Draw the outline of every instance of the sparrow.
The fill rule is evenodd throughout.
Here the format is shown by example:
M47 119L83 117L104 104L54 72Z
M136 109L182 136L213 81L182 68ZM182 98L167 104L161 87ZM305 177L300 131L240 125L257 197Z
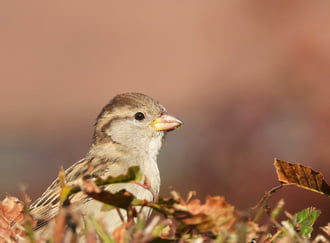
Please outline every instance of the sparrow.
M123 189L132 193L136 198L151 201L155 200L159 192L160 186L160 175L157 163L157 156L162 145L163 140L166 133L175 129L182 125L182 121L168 114L165 108L157 101L146 95L138 93L124 93L116 96L104 107L98 116L95 123L91 146L88 152L84 158L75 163L64 172L66 183L75 185L81 183L82 179L87 172L96 177L106 178L109 176L118 176L126 173L129 167L134 166L139 166L143 175L143 179L147 179L149 183L149 188L144 187L135 183L119 183L107 185L104 190L114 193ZM54 224L54 219L59 212L60 204L61 181L58 177L36 201L31 204L29 210L31 215L37 220L36 231L40 231L51 222ZM122 220L116 210L104 211L102 203L89 197L82 192L73 194L70 200L71 204L78 208L82 216L93 217L101 220L108 232L112 232L116 228L122 224ZM144 208L141 213L146 217L150 214L150 209Z

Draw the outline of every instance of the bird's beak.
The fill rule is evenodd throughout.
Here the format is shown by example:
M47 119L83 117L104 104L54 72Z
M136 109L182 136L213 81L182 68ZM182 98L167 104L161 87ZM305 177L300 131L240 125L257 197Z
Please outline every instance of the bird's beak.
M172 116L167 114L163 114L163 115L157 118L152 122L150 124L155 130L160 131L168 131L173 130L179 127L183 124L183 122L176 118Z

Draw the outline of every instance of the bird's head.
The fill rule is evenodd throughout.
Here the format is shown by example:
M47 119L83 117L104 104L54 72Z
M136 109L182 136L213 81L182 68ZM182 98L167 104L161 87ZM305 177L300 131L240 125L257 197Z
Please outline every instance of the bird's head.
M165 108L158 102L146 95L137 93L125 93L116 96L103 108L97 119L95 126L95 130L93 140L93 146L103 145L111 143L128 150L146 152L157 153L161 146L164 135L167 131L170 131L182 125L182 121L168 114Z

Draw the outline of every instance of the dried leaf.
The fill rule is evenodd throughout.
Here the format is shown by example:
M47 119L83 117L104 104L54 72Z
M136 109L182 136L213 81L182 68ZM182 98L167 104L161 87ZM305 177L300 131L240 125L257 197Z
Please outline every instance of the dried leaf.
M175 193L175 199L160 199L156 206L151 203L149 205L158 211L163 212L167 215L172 215L177 221L182 223L182 230L191 229L196 229L198 232L203 233L211 232L216 235L223 230L229 230L233 226L237 219L237 216L234 207L226 202L223 197L216 196L216 197L207 196L205 204L202 204L200 200L196 199L191 200L190 197L188 202L182 199L182 198L179 194Z
M222 230L229 230L235 222L237 218L234 207L226 202L223 197L218 196L214 197L208 196L205 204L201 204L200 200L195 199L187 203L186 207L188 212L191 213L191 216L181 220L188 225L196 225L198 230L201 232L212 232L216 235Z
M83 182L84 187L84 191L88 196L93 198L94 199L115 207L126 209L128 209L128 207L132 205L133 200L137 200L138 201L133 195L133 194L125 190L121 190L115 193L112 193L108 191L104 190L102 190L98 187L97 186L93 180L88 179L84 179Z
M24 205L18 198L11 196L6 196L6 198L1 202L0 207L2 214L6 219L9 222L19 222L23 220L24 216L23 211Z
M11 196L6 196L4 200L0 202L0 242L5 242L15 240L17 235L25 233L24 232L20 226L19 228L17 223L22 222L25 216L23 211L24 207L24 204L18 198Z
M184 241L193 237L202 237L204 240L209 239L209 240L214 239L221 234L224 240L220 242L226 242L225 239L229 239L231 237L235 237L235 232L236 228L239 223L244 224L244 236L247 239L251 239L256 236L257 232L259 232L259 227L254 223L246 218L242 220L234 206L226 202L222 196L210 196L206 197L206 202L203 204L199 199L193 199L189 196L187 202L176 192L171 191L173 198L166 199L160 198L158 203L149 203L148 206L160 212L163 212L169 219L173 218L177 225L176 229L175 236Z
M287 162L281 160L275 159L274 166L275 166L278 178L279 181L284 184L295 185L302 188L330 196L330 187L324 179L323 175L319 172L313 170L312 168L304 166L300 164L294 164Z

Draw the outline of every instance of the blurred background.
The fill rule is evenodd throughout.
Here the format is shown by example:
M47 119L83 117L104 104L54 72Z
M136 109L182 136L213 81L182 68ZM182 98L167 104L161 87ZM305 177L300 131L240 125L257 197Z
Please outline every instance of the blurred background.
M60 165L67 167L84 156L89 147L95 119L103 106L115 95L122 92L134 91L148 94L161 102L170 113L182 119L186 123L181 129L169 134L159 158L162 181L161 195L168 196L171 186L185 196L189 190L197 190L197 197L202 199L207 195L221 195L241 210L247 210L256 204L266 191L279 184L273 166L274 157L293 162L300 162L322 172L329 183L330 143L330 2L292 1L285 2L252 0L218 1L102 1L93 3L84 0L55 2L39 0L33 2L12 0L0 2L0 113L0 198L4 197L6 193L19 197L19 184L27 185L28 194L34 199L41 194L57 175ZM317 226L325 225L330 219L329 198L291 186L281 190L272 197L271 206L284 196L286 203L285 208L292 213L310 206L315 206L323 211Z

